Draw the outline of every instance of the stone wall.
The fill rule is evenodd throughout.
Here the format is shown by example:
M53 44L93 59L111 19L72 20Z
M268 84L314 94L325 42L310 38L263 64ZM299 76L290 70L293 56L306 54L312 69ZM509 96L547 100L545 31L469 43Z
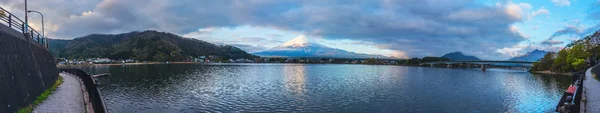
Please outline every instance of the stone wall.
M11 113L15 112L19 109L30 105L34 100L57 80L58 72L54 59L50 52L40 44L33 40L29 40L21 33L3 24L0 24L0 113Z

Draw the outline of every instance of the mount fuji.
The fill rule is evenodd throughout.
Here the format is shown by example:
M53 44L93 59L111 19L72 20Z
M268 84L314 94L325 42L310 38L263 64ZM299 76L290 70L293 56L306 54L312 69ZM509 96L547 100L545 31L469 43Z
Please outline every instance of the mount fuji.
M316 57L339 58L390 58L385 56L379 55L375 55L358 53L350 52L345 50L337 49L329 47L310 41L307 37L303 36L299 36L291 40L273 48L264 51L253 53L253 54L264 57Z

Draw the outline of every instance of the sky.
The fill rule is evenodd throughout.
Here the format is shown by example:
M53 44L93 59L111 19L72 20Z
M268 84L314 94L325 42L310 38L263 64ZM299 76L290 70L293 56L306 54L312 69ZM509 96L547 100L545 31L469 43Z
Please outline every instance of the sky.
M600 0L28 0L28 9L44 13L46 33L49 38L62 39L71 39L93 34L114 34L134 31L155 30L173 33L188 38L194 38L218 44L232 45L250 52L256 52L266 50L299 36L305 36L314 41L330 47L361 53L376 54L400 58L406 58L432 56L441 56L446 53L458 51L487 60L505 60L537 49L549 51L558 51L567 44L583 37L600 29ZM21 18L24 18L24 0L0 0L0 6ZM38 14L30 14L30 25L36 29L41 29L41 21Z

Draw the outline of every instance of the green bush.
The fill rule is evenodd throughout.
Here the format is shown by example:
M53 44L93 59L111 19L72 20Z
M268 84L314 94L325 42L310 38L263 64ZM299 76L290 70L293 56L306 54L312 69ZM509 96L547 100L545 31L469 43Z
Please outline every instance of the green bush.
M64 79L60 76L58 76L58 78L55 83L50 88L45 91L40 95L37 98L32 104L24 108L19 109L17 112L18 113L32 113L35 107L36 106L41 103L49 97L52 92L54 92L59 85L62 84L63 80Z

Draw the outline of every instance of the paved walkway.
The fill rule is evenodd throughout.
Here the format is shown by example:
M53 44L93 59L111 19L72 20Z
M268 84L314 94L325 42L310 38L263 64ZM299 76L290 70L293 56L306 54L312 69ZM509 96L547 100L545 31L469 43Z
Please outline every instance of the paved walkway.
M586 77L583 83L584 84L585 92L585 97L587 101L587 103L585 107L586 111L586 113L600 113L600 81L594 78L594 76L591 71L591 69L597 67L598 65L588 69L586 72ZM600 76L600 75L596 75L599 76Z
M57 88L47 99L36 107L33 112L36 113L84 113L86 112L84 103L82 90L81 85L78 78L77 78L72 75L64 73L59 74L63 79L63 83L59 86Z

